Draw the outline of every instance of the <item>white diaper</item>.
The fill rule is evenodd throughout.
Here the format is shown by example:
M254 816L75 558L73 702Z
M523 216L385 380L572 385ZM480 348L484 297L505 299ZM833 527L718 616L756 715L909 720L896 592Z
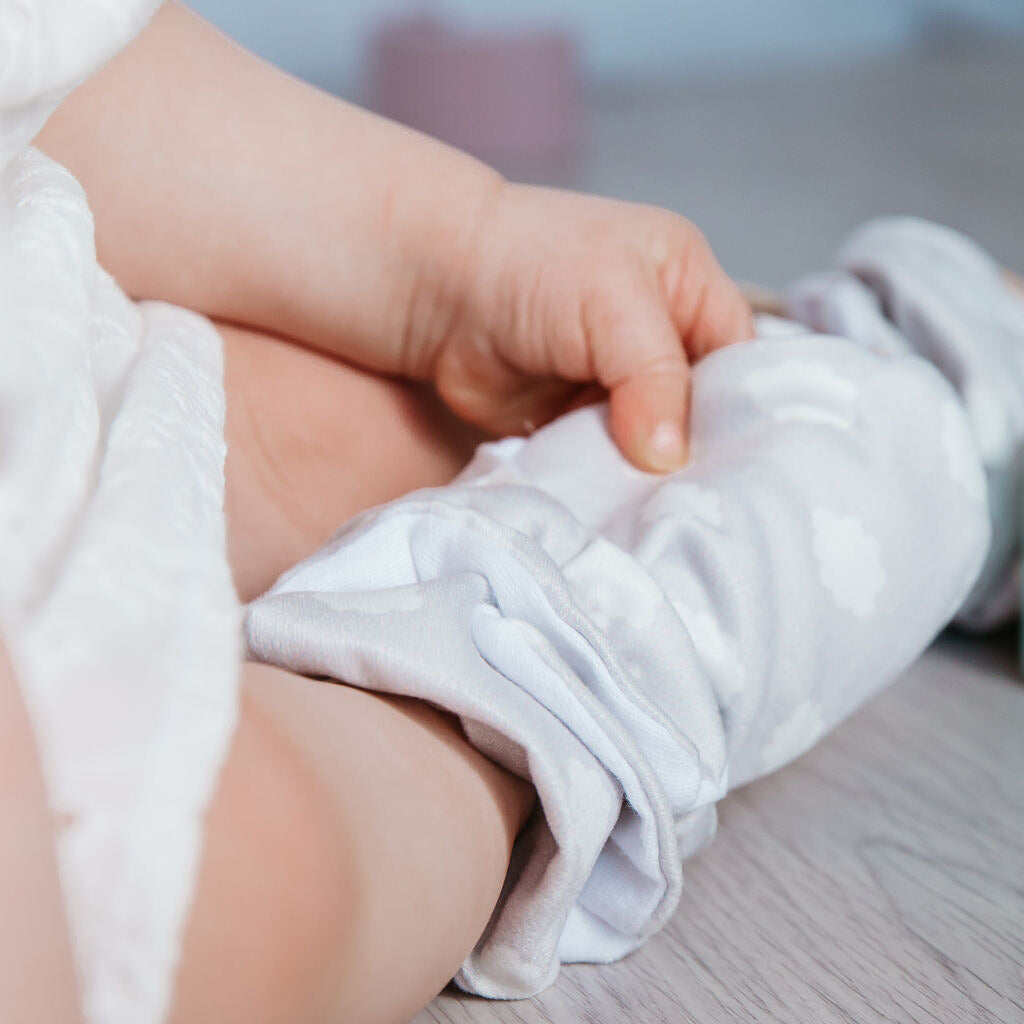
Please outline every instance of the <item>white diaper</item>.
M792 314L828 335L791 321L763 319L759 341L714 352L693 370L692 463L668 479L644 474L626 464L609 438L604 407L579 410L529 437L485 445L453 486L419 492L360 516L248 608L247 633L251 655L295 671L423 698L457 713L475 746L536 785L541 809L517 840L506 884L488 928L455 979L466 990L502 998L532 995L555 979L560 962L613 960L635 948L667 921L680 897L680 861L711 838L717 801L728 791L798 756L903 670L957 612L990 620L1016 559L999 521L991 550L989 509L1009 517L1024 423L1024 305L1009 296L993 263L964 237L918 220L868 224L841 249L839 270L803 281L790 294Z

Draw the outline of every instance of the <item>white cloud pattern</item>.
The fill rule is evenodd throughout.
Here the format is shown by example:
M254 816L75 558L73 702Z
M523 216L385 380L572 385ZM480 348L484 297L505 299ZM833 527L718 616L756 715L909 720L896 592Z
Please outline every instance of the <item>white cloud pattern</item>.
M973 446L972 440L958 405L953 400L947 400L942 408L942 443L946 454L950 477L955 482L962 486L969 497L979 502L984 501L986 487L984 474Z
M652 522L667 515L677 516L683 513L687 513L710 526L721 527L723 523L722 499L719 491L688 481L680 483L672 482L661 487L642 509L642 519L647 522Z
M812 516L812 548L818 567L819 578L838 606L864 619L875 609L878 596L884 586L886 574L881 560L881 550L878 542L855 517L839 515L826 508L816 508Z
M777 422L801 422L825 425L847 430L853 426L857 415L857 402L860 392L856 384L826 364L795 359L791 359L751 371L745 377L743 387L759 406L769 412Z
M798 756L811 747L824 733L826 726L820 706L809 700L803 700L797 705L792 714L774 728L771 738L762 750L762 771L767 772L772 771Z

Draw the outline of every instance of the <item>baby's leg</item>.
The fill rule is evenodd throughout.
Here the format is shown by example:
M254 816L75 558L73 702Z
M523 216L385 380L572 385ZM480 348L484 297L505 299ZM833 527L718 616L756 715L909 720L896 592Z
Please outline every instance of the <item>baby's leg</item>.
M250 664L243 671L243 702L239 727L209 815L202 864L176 991L173 1024L210 1020L296 1024L325 1021L406 1021L451 978L486 925L504 880L513 838L533 805L533 789L480 754L467 742L455 719L419 701L379 696ZM446 483L463 467L477 441L419 388L359 371L283 341L236 327L222 326L226 356L229 545L236 582L244 598L263 590L282 569L315 550L338 524L363 509L424 485Z
M383 697L348 687L308 680L267 666L249 665L244 673L241 721L209 815L205 850L170 1023L279 1024L406 1022L447 983L482 932L501 889L514 836L532 808L532 791L470 747L453 718L421 702Z
M465 466L483 435L455 419L424 386L375 375L289 342L237 326L220 325L225 347L228 453L226 498L229 530L229 552L236 585L244 601L265 590L282 571L315 551L341 523L363 510L421 487L446 484Z
M198 884L186 933L172 1019L177 1024L236 1021L291 1024L405 1020L448 981L483 930L504 880L513 837L532 807L532 789L473 750L452 718L420 702L380 697L258 666L244 667L241 719L209 815ZM474 443L423 394L405 384L383 381L270 338L226 326L229 444L227 482L233 566L244 593L260 589L291 561L312 551L339 522L367 506L425 484L445 482L461 468ZM73 1023L80 1017L42 778L17 685L0 657L0 1020ZM401 971L388 970L399 952Z

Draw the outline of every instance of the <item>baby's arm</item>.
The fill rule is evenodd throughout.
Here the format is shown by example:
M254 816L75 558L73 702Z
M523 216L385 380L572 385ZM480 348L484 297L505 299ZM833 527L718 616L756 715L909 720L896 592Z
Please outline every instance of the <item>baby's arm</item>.
M749 309L694 226L674 213L649 207L506 184L498 174L462 153L328 96L277 71L234 45L178 3L165 4L135 43L69 98L40 135L39 145L80 177L95 209L99 258L135 297L159 298L300 341L374 370L435 381L442 397L461 416L496 433L520 432L547 421L575 398L579 387L593 382L611 393L613 435L630 459L648 468L671 469L683 460L690 359L753 334Z
M95 214L98 259L133 297L166 300L220 319L239 322L345 354L371 366L379 340L406 334L408 318L431 289L443 285L422 276L438 262L424 258L429 251L446 252L454 263L468 247L476 210L502 182L498 174L462 154L309 87L253 57L178 2L165 3L137 39L65 101L37 138L38 146L70 169L83 184Z

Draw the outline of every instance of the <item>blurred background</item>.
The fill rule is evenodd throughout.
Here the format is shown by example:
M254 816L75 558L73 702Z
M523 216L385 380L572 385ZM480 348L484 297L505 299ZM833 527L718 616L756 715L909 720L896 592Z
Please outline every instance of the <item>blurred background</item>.
M704 230L729 273L773 286L823 265L845 231L868 216L909 212L946 222L972 235L1005 262L1024 270L1024 0L522 0L365 0L190 0L193 7L258 54L319 86L467 148L516 179L555 184L667 206L687 215Z

